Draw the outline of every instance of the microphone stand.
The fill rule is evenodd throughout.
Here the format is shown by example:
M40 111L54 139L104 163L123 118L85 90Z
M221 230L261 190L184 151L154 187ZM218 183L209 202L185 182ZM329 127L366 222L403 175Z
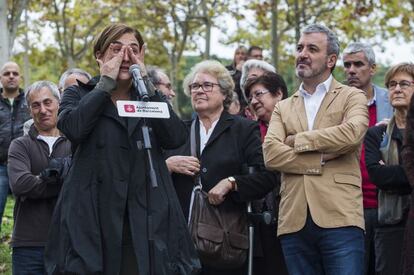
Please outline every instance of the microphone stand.
M272 218L271 214L266 211L267 212L259 213L254 213L253 210L252 206L252 202L251 201L247 203L248 224L249 240L248 263L248 268L247 273L248 275L252 275L253 273L253 260L254 254L253 256L254 236L254 223L257 222L263 223L267 225L271 224ZM248 174L251 175L261 171L261 168L254 166L248 166Z
M143 123L141 127L143 137L143 148L146 152L147 156L147 164L149 176L149 181L146 179L148 183L146 187L147 207L147 229L149 266L149 275L155 275L155 262L154 243L153 220L152 211L151 194L151 190L157 188L158 184L156 175L153 163L152 154L152 148L150 134L150 129L147 124L146 118L141 118L143 119ZM138 98L143 101L148 101L148 97L143 97L140 92L138 88L138 84L134 81L134 85ZM141 141L137 141L137 147L140 148L142 147Z
M248 222L249 242L248 261L248 270L247 275L252 275L253 273L253 255L254 235L254 226L252 218L253 213L252 209L252 205L250 201L247 204ZM249 166L248 169L248 174L253 174L255 173L257 169L253 166Z

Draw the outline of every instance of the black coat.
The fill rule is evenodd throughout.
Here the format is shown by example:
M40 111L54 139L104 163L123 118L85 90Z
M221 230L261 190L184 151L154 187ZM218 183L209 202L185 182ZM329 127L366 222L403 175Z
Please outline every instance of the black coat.
M144 275L149 274L147 231L147 198L148 174L146 152L138 148L143 140L141 130L143 119L119 117L108 93L95 87L97 79L93 79L87 84L79 87L73 86L65 91L59 112L58 127L76 147L70 172L65 182L54 214L52 227L46 253L46 267L49 274L71 273L82 274L118 274L121 262L122 230L124 215L128 213L131 229L132 240L140 274ZM153 220L153 237L155 241L155 274L160 275L183 274L194 274L199 267L199 262L190 238L162 153L162 149L169 149L177 147L185 141L187 135L185 126L170 108L171 117L167 119L147 119L151 129L152 156L159 187L151 190L151 200ZM157 92L150 100L154 101L162 101Z
M203 190L208 191L216 185L219 181L233 175L236 180L238 191L230 193L230 198L228 198L222 203L237 203L262 198L269 192L280 184L280 175L276 172L264 171L251 175L247 175L248 167L260 168L264 166L259 128L257 122L223 112L212 133L201 155L198 153L201 166L200 171L201 182L203 186ZM191 195L194 184L194 179L190 176L174 173L172 175L175 188L181 204L185 216L188 217ZM191 155L190 150L190 138L189 134L186 144L175 150L168 150L167 156L182 155ZM234 270L217 270L212 267L203 267L203 274L237 274L246 273L242 269ZM197 122L195 131L196 135L197 144L199 144L199 122ZM188 121L186 126L190 129L192 121ZM245 209L245 205L241 203L240 207Z
M23 124L31 118L29 112L27 103L24 97L24 91L21 89L19 89L19 95L14 98L13 106L11 106L9 100L3 97L3 88L0 88L0 164L6 164L7 160L8 150L12 140L23 135Z
M253 176L247 175L249 167L259 168L264 168L264 164L262 152L262 147L259 128L257 122L249 120L239 116L223 112L208 141L201 155L198 153L201 166L200 169L200 175L203 188L207 192L211 189L221 180L233 175L237 183L238 191L231 194L233 199L237 201L247 201L262 198L280 183L279 174L267 171L259 173ZM172 178L185 216L188 217L191 194L194 186L194 178L183 174L173 173ZM177 155L191 155L190 150L190 136L188 133L187 142L178 149L166 151L167 157ZM196 124L196 139L198 145L200 140L199 133L199 121ZM186 123L189 133L192 121L187 121ZM196 150L199 151L199 145Z
M412 97L407 117L406 133L404 147L402 151L403 164L405 169L406 175L412 188L414 188L414 97ZM403 258L402 269L403 275L410 275L414 274L414 191L411 194L411 202L410 211L407 222L406 227L404 244L403 251Z
M402 165L382 165L378 162L383 159L380 150L382 140L387 128L385 125L380 125L369 128L364 139L365 151L365 160L370 179L379 189L398 192L403 195L404 194L411 194L411 188L410 186ZM395 126L390 137L397 142L398 152L401 164L402 162L400 153L402 148L403 138L399 129Z

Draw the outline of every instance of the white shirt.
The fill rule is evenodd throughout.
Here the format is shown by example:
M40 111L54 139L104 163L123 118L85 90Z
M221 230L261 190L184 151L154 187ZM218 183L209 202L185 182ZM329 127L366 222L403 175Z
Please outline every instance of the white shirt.
M49 149L49 156L51 155L53 150L53 146L59 137L51 136L47 136L39 135L38 134L37 139L45 141L48 145Z
M307 118L308 126L308 130L312 130L313 128L314 121L321 104L327 92L328 92L333 78L331 73L327 80L322 83L318 84L313 94L309 94L303 87L303 83L299 86L299 91L304 100L305 109Z
M211 128L207 131L203 124L201 120L199 120L200 122L200 155L201 155L212 133L219 119L218 119L212 123Z

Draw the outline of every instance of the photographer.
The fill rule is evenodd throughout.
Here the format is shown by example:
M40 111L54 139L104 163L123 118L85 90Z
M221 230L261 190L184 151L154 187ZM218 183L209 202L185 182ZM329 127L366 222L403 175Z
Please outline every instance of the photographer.
M31 85L25 92L25 97L34 123L30 129L29 134L18 138L12 141L9 151L8 160L8 170L11 189L16 198L14 213L14 226L11 244L13 251L12 258L13 274L45 274L43 261L44 249L46 243L48 230L54 207L62 185L62 179L69 169L70 142L57 130L57 114L59 106L59 92L56 85L47 81L38 81Z

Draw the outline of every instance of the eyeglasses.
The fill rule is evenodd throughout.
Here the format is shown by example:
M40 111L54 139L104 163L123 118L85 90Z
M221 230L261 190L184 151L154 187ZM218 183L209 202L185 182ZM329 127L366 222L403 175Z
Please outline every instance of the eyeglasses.
M269 91L265 89L261 90L259 90L254 92L251 94L250 95L248 99L248 103L250 104L252 102L253 98L257 100L259 100L264 94L269 93Z
M189 85L190 92L192 93L196 93L199 89L201 87L204 92L212 92L214 85L221 86L217 83L205 82L201 84L197 83L193 83Z
M414 81L403 80L399 82L395 81L390 81L387 86L391 90L397 89L396 88L398 84L402 90L409 88L414 82Z
M117 41L113 42L112 42L110 46L110 50L111 50L113 54L115 54L119 53L123 46L127 44L122 44L121 42ZM140 51L140 49L138 45L136 44L131 44L126 46L130 46L134 54L137 55Z
M172 90L172 86L171 83L164 83L160 82L160 83L157 84L159 85L161 85L165 86L168 90Z

